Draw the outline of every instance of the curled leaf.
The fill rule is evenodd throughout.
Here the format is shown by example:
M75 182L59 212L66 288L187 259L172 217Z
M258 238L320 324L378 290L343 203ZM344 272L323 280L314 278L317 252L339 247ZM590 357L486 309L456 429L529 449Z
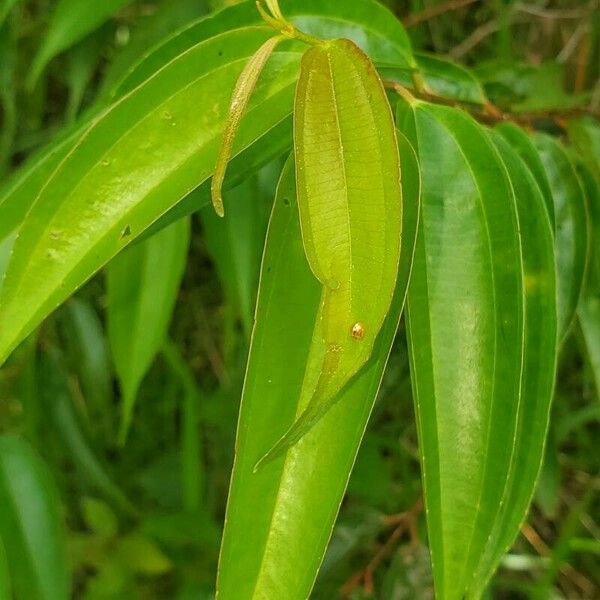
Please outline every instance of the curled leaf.
M216 212L220 217L224 216L224 209L222 197L222 189L227 165L231 157L233 143L243 115L246 109L252 93L256 86L259 77L270 56L278 44L283 40L285 36L276 36L265 41L250 59L239 76L231 99L229 111L211 185L212 202Z
M402 201L398 147L393 118L382 83L369 59L356 45L347 40L337 40L312 47L304 56L296 96L294 131L298 202L303 241L310 268L322 286L321 300L314 331L306 372L301 391L300 417L260 462L268 461L288 449L313 427L335 402L340 391L367 361L390 306L398 272L402 224Z

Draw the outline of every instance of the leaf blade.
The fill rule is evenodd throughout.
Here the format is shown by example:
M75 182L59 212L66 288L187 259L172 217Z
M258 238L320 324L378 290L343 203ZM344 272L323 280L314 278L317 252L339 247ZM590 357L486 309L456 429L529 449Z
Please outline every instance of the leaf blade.
M419 211L419 175L414 152L406 139L398 133L402 164L405 205L405 225L397 291L389 314L370 361L344 390L340 401L288 454L283 465L276 460L254 475L254 466L276 429L282 429L293 422L319 300L319 287L306 262L296 208L293 166L288 163L282 175L270 224L263 262L256 317L243 394L236 444L236 453L218 572L217 593L220 600L260 597L306 598L310 592L330 534L380 381L390 345L394 336L410 273Z
M0 532L5 545L11 549L7 556L14 592L19 598L39 598L45 600L67 600L70 596L71 583L67 553L66 538L60 511L58 492L46 466L27 444L18 438L5 435L0 438L0 497L4 508L0 513Z

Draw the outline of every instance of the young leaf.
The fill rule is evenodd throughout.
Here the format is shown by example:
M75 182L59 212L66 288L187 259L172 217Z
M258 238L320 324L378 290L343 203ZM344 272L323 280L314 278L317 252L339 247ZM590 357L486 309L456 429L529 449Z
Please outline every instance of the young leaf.
M5 548L9 549L7 557L13 591L17 600L68 600L71 596L71 581L65 532L57 489L46 466L25 441L12 436L1 436L0 442L0 536Z
M222 190L226 169L231 156L234 140L242 118L258 80L258 79L268 60L278 44L286 38L282 36L276 36L266 41L250 59L242 71L234 89L229 108L229 114L226 121L221 146L219 151L211 185L212 202L216 212L219 216L224 217L224 209L222 197Z
M496 539L489 541L512 477L517 447L522 389L524 330L524 274L515 201L505 168L483 129L462 111L417 102L399 102L398 126L406 131L418 150L423 188L423 211L408 299L408 325L412 380L417 417L431 554L437 596L450 600L476 596L489 577L491 565L503 548ZM531 490L534 481L522 483Z
M294 113L294 141L298 203L304 246L310 268L322 287L322 296L300 400L303 410L294 424L264 458L270 460L296 443L333 405L339 392L368 360L376 338L388 312L396 286L402 233L402 201L398 149L393 118L383 85L369 59L358 47L348 40L339 40L312 47L303 57Z
M238 600L242 598L282 598L298 600L308 597L324 554L366 424L373 405L396 329L410 273L418 218L419 178L414 151L400 133L398 139L403 172L404 225L400 268L395 296L371 356L366 365L341 393L340 400L321 420L281 461L275 461L253 474L254 466L276 433L285 431L301 408L300 394L320 301L320 287L310 270L304 253L298 216L293 164L289 162L284 168L270 222L263 260L255 322L240 411L234 463L218 571L217 596L220 600Z
M217 143L221 135L231 89L248 58L272 33L265 28L252 28L234 31L203 42L172 62L144 84L101 114L65 158L46 183L21 227L0 297L0 364L10 352L42 319L109 260L195 187L210 177L215 163ZM235 154L240 153L282 123L290 113L299 60L298 52L276 52L253 97L237 138ZM211 109L198 113L198 107L205 106L209 98Z
M533 138L547 174L553 198L556 224L555 229L555 253L557 276L559 339L563 341L570 329L580 300L587 265L589 237L588 230L588 220L585 194L574 166L564 149L552 137L537 132Z
M189 219L182 219L152 237L127 249L109 263L107 270L108 316L108 335L122 394L122 412L119 439L124 443L131 423L136 396L142 380L165 340L185 266L189 244L190 226Z
M109 17L132 0L104 0L100 2L87 3L76 0L59 0L51 17L48 29L41 46L33 61L29 75L28 82L29 87L33 88L46 65L58 54L76 43L99 26Z

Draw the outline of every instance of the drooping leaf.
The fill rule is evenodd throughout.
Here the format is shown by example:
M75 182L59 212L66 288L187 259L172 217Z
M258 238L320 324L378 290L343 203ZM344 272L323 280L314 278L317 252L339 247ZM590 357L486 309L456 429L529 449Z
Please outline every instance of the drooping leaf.
M294 143L298 200L303 241L310 269L322 286L321 303L316 321L300 402L303 409L294 424L266 455L264 460L270 460L296 443L334 404L338 393L367 361L390 306L394 293L399 264L402 232L402 202L399 161L394 121L384 88L370 60L358 47L347 39L314 46L303 57L294 110Z
M59 0L55 7L49 22L48 28L38 52L33 61L29 75L28 83L30 87L34 86L45 67L55 56L73 45L95 29L122 7L131 2L131 0L105 0L101 2L88 3L77 0Z
M90 416L94 423L94 429L104 435L109 434L111 428L109 421L111 413L113 395L112 390L112 372L108 347L101 322L99 316L92 306L81 298L75 297L66 303L60 314L60 321L66 357L71 370L78 377Z
M559 339L564 340L572 325L582 292L588 257L588 220L585 194L574 165L563 148L552 137L537 132L533 138L547 174L554 202L555 222L555 254L557 277Z
M199 44L100 115L46 183L21 228L0 298L0 362L33 327L119 251L196 186L209 178L215 163L217 143L220 137L232 87L249 56L272 33L264 27L232 31ZM275 52L243 120L234 152L238 154L285 121L290 112L299 59L298 52ZM197 106L204 106L209 97L211 110L198 113Z
M591 152L586 163L579 165L578 172L586 194L590 220L590 258L586 281L582 296L577 311L584 348L584 352L590 366L598 398L600 398L600 254L598 250L600 243L600 178L595 178L593 172L588 166L594 164L589 159L595 156L600 158L600 147L597 155Z
M552 389L555 343L554 284L550 231L541 193L517 156L504 151L516 170L511 177L485 131L462 111L416 102L399 102L398 127L406 129L418 149L423 186L423 212L408 299L408 323L412 381L417 415L430 545L437 596L447 599L478 598L504 551L517 532L533 490L540 462ZM540 234L529 243L519 236L519 227Z
M418 218L419 176L414 152L403 136L398 134L402 171L404 214L401 262L394 299L369 361L343 391L338 402L309 433L298 442L282 460L273 461L254 474L254 465L274 438L292 424L300 408L299 399L320 300L320 286L309 269L302 244L292 163L287 164L282 175L270 223L263 261L255 325L247 369L238 428L235 458L220 558L217 592L221 600L242 600L259 597L298 600L308 597L321 562L363 433L376 395L400 314L412 263L412 254Z
M512 442L512 456L500 510L497 514L484 556L480 560L475 578L484 581L493 571L518 534L534 492L543 459L554 388L558 347L556 284L552 228L541 191L533 175L524 162L501 136L493 132L492 139L506 167L516 200L523 264L523 286L525 297L523 356L523 367L515 437Z
M191 514L199 512L204 491L203 466L200 459L201 449L201 442L199 432L199 413L200 395L191 370L182 357L177 347L171 340L167 339L162 348L162 354L174 374L179 380L183 394L182 411L182 441L181 445L182 459L182 476L183 502L185 510Z
M598 181L600 181L600 124L591 117L583 117L569 121L568 126L568 131L570 139L581 155L587 165Z
M102 55L102 50L108 39L113 33L111 29L106 27L101 27L77 43L67 55L65 81L69 89L69 100L67 110L67 119L72 122L76 117L85 98L86 91L89 86Z
M0 538L0 600L12 600L13 596L12 597L10 578L7 556L1 536Z
M535 178L538 185L543 195L552 226L553 232L555 228L555 209L553 195L544 165L531 137L520 127L512 123L503 123L498 126L497 129L517 152L524 161Z
M190 228L189 219L183 219L171 225L147 240L129 248L109 263L107 270L107 286L108 296L107 315L109 340L122 394L122 409L119 439L123 444L131 423L136 396L142 380L165 340L185 266L189 244Z
M226 169L231 157L234 141L243 116L259 78L268 60L276 48L285 38L281 36L274 36L263 43L245 65L235 85L230 103L228 115L224 126L224 130L215 168L211 182L211 192L213 207L219 216L224 216L224 209L222 197L222 191Z
M597 395L600 399L600 297L597 295L586 294L582 299L577 312L583 338L587 360L590 366Z
M65 530L62 520L59 496L54 482L46 466L26 442L16 437L4 435L0 439L0 535L7 552L7 558L13 590L17 600L68 600L70 596L71 579L67 551Z
M39 394L43 413L50 416L50 423L61 443L67 451L70 459L78 470L83 480L95 491L101 494L116 507L129 516L135 516L136 512L133 506L113 479L91 443L75 407L74 401L69 387L68 376L64 362L64 358L58 349L51 347L43 355L40 362L36 389L40 390Z

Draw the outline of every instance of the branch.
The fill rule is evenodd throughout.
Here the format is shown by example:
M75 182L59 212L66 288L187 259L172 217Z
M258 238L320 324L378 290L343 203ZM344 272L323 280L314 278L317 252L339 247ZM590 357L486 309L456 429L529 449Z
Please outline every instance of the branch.
M476 105L458 101L457 100L425 91L420 91L406 87L395 81L384 80L384 86L395 91L406 100L418 99L433 103L462 109L469 113L477 120L483 123L492 125L503 122L513 122L526 128L533 129L536 123L543 120L551 120L561 128L565 127L565 120L579 116L587 115L600 120L600 111L587 107L573 107L566 109L549 110L517 113L503 111L488 101L485 105Z

